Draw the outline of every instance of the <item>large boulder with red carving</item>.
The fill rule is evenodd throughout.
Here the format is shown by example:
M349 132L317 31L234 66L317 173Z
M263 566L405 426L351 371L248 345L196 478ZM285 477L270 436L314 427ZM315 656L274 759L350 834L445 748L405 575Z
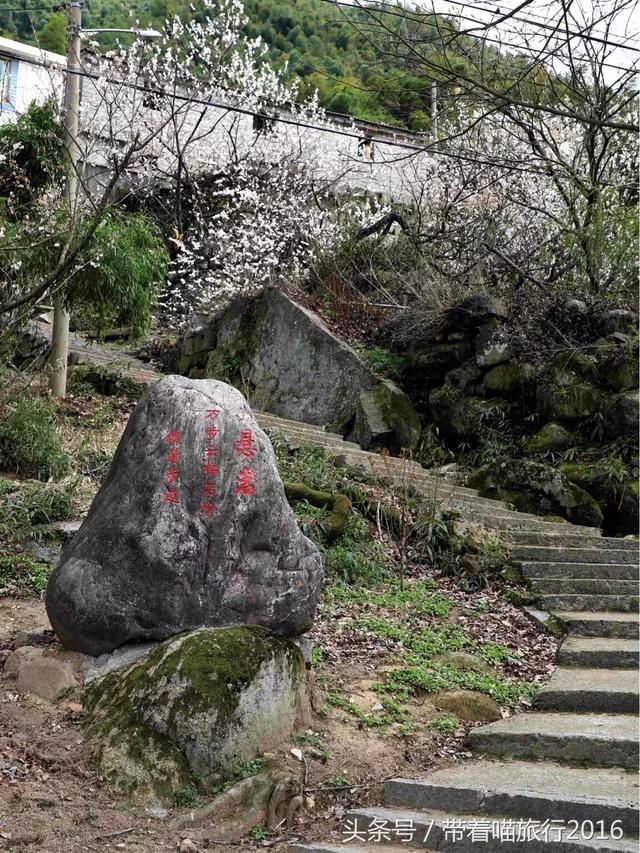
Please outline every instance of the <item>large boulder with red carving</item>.
M49 582L45 601L52 626L67 648L97 656L127 643L162 639L197 628L248 624L260 625L289 636L300 635L311 626L319 599L323 574L320 553L299 529L285 496L272 446L256 422L242 393L220 381L168 376L152 386L133 412L107 475L80 530L66 546Z

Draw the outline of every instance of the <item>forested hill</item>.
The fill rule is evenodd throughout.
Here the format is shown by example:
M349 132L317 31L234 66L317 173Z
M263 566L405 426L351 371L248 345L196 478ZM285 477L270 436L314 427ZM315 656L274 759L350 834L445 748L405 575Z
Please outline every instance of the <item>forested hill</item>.
M249 21L246 32L252 36L260 35L269 46L269 59L276 67L288 61L289 70L303 80L303 93L318 89L322 106L333 111L352 114L417 130L429 128L430 80L424 75L414 76L381 59L379 52L351 23L365 23L365 12L337 7L321 0L245 0L245 8ZM51 6L60 10L49 13L41 9L30 12L0 11L0 27L4 36L26 42L37 43L45 49L61 52L65 50L66 16L62 7ZM143 25L161 27L168 16L178 13L185 21L193 15L191 4L185 0L130 0L130 8ZM129 27L130 21L125 0L87 0L83 14L83 26ZM100 41L106 47L113 45L113 36L103 35ZM425 15L423 35L435 30ZM14 0L15 5L36 8L33 2ZM390 25L402 26L402 19L388 18Z

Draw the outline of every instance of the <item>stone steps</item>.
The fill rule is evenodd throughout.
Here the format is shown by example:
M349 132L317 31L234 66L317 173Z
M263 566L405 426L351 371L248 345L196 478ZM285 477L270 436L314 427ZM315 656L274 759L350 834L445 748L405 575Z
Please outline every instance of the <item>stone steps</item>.
M557 663L561 666L568 666L598 668L638 668L638 658L640 647L639 640L602 637L588 638L571 636L566 639L558 652Z
M359 840L343 836L338 843L293 844L289 850L308 853L361 853L374 849L379 853L397 853L408 848L455 853L465 853L480 846L484 851L514 850L529 853L637 851L639 842L630 838L638 828L638 790L633 776L624 770L636 769L638 760L638 542L602 536L600 529L575 526L516 511L504 502L483 498L474 490L444 480L414 463L362 451L337 435L289 423L283 425L270 416L268 426L280 428L291 440L316 444L341 461L394 483L406 484L452 511L463 521L499 531L545 611L554 611L569 633L557 656L559 666L548 685L542 689L535 709L470 731L468 746L487 757L430 774L425 780L395 779L386 781L384 807L358 809L349 816L364 830L373 830L378 842L366 832ZM621 840L556 837L553 841L494 836L474 842L451 831L452 826L494 825L505 820L601 822L607 827L616 820L627 835ZM417 832L411 844L380 828L386 824L391 831L397 821L411 821Z
M548 760L604 767L622 767L635 770L638 765L638 717L630 715L610 714L577 714L554 712L530 712L515 715L510 718L472 730L468 737L469 747L482 754L499 757L510 757L527 760Z
M525 577L539 579L560 578L569 579L573 578L611 580L624 580L637 582L638 570L635 566L626 564L582 563L577 564L558 562L551 563L521 563L520 567Z
M579 594L542 594L538 596L538 603L541 608L548 611L614 611L630 613L638 613L640 599L637 595Z
M529 577L531 588L533 592L543 595L553 593L557 594L594 595L614 596L619 597L637 595L639 590L637 581L612 579L605 576L597 578L586 578L577 576L560 578L554 577Z
M398 806L405 808L444 811L451 810L456 813L520 819L577 821L602 819L607 825L618 819L626 835L636 833L638 825L638 788L634 777L619 768L576 768L552 762L491 761L483 760L471 763L466 762L450 768L434 772L421 779L395 779L386 781L384 801L387 807Z
M535 704L536 710L589 713L609 713L634 714L638 712L640 699L638 673L631 669L596 669L580 668L570 665L559 667L554 673L550 681L540 692Z
M351 822L357 821L357 827L365 832L373 830L386 822L388 826L395 827L394 821L400 820L412 825L415 830L415 838L411 844L399 844L396 849L415 849L435 851L442 853L468 853L477 848L488 853L511 850L517 853L591 853L596 850L600 853L637 852L637 842L622 839L618 842L612 839L597 841L577 838L573 840L565 838L561 840L537 839L515 840L506 833L501 837L491 838L492 821L478 814L468 814L430 809L426 811L420 810L377 807L355 809L348 815ZM484 827L488 835L487 841L479 835L474 842L470 837L471 826ZM377 843L365 840L360 849L372 851L381 849ZM300 847L291 849L301 851L315 850L325 852L327 847Z
M595 533L589 536L576 531L581 529L571 526L567 532L545 533L540 533L524 530L505 534L505 540L516 546L531 546L567 548L579 547L590 548L596 548L633 551L638 556L638 541L599 536Z
M512 547L512 554L514 558L526 563L535 562L547 563L552 562L586 564L628 564L636 569L636 576L638 572L638 556L635 549L603 547L599 544L595 547L566 547L554 545L546 546L527 546L519 544Z
M623 638L631 639L640 637L640 619L637 613L609 612L604 611L598 612L576 611L557 611L555 615L565 627L569 634L589 637L600 636Z

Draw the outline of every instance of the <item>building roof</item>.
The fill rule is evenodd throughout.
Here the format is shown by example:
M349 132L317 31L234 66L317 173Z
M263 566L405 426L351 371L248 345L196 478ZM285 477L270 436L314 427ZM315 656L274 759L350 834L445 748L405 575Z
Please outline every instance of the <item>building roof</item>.
M51 66L55 66L66 67L66 57L62 55L9 39L0 36L0 55L15 57L19 59L31 60Z

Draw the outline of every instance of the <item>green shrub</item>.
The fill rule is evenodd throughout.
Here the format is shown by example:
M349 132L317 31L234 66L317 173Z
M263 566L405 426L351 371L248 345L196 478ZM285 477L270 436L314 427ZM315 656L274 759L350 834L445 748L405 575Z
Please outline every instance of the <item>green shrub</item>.
M0 555L0 594L10 594L25 597L42 594L46 588L51 568L47 563L34 560L26 554Z
M101 333L110 326L125 326L129 328L131 336L136 338L148 331L157 291L165 279L169 258L156 225L145 213L127 214L113 209L98 226L78 272L73 275L67 286L67 299L75 314L77 323ZM81 229L90 225L89 220Z
M44 399L24 399L19 401L0 424L0 465L6 470L12 470L24 477L40 479L59 478L70 469L70 457L64 450L50 407Z
M362 345L356 345L354 348L362 360L377 374L395 380L399 379L402 370L407 361L406 357L393 352L385 348L377 346L371 347L366 347Z

